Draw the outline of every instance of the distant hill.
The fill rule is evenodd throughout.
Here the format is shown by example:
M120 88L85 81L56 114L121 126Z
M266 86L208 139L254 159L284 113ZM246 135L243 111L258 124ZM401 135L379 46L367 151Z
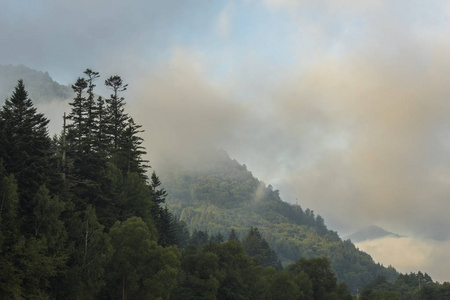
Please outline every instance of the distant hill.
M303 210L301 206L290 204L281 200L278 191L260 181L243 165L232 159L223 151L217 151L213 154L204 156L196 162L192 161L190 166L185 168L173 165L170 169L160 169L159 173L163 183L169 195L166 202L171 212L177 215L190 226L191 230L206 230L211 234L220 233L226 237L232 227L242 238L251 226L257 227L285 265L304 257L327 257L337 275L338 280L347 282L350 291L354 293L380 274L389 280L395 280L398 274L392 267L386 268L374 262L370 255L357 249L351 241L342 241L336 232L327 229L323 218L308 209ZM195 169L192 165L201 166Z
M403 236L384 230L383 228L382 228L375 225L372 225L352 234L351 235L346 237L345 239L350 239L352 242L357 243L362 242L368 240L372 240L385 237L394 237L399 238Z
M0 65L0 104L4 102L4 100L10 97L19 79L23 79L26 89L34 103L40 103L56 99L68 99L73 97L73 92L70 86L61 85L53 80L47 72L45 72L34 70L22 65L17 66L11 65Z

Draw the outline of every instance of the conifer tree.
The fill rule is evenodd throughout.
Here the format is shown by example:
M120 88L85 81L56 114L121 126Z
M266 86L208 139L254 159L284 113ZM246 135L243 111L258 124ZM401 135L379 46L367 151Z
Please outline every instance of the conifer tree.
M36 110L31 99L29 99L23 81L19 80L17 85L11 97L5 101L4 107L0 110L0 116L3 134L3 159L6 172L15 176L19 189L21 216L28 221L32 214L32 209L31 201L40 186L46 182L51 176L52 170L50 164L50 139L48 135L47 127L49 120ZM27 233L32 233L30 222L24 222L24 226L27 227Z
M145 165L149 162L141 157L147 153L142 145L143 139L137 135L144 131L139 129L143 126L135 124L133 119L129 118L125 129L121 136L119 147L116 153L115 162L119 169L124 170L127 172L136 172L145 180L147 179L146 170L149 166Z
M72 102L68 104L72 106L72 110L67 118L73 122L67 126L68 132L68 137L69 146L73 151L78 152L80 151L81 142L83 133L85 126L86 114L85 109L85 99L83 95L84 90L88 87L88 84L84 78L79 77L76 82L72 87L73 90L76 94L76 96Z
M176 228L176 224L172 215L166 206L164 209L160 207L160 212L159 217L157 221L158 239L158 244L164 247L170 246L178 244Z
M120 96L119 94L127 89L128 84L124 84L120 76L115 75L108 78L105 82L105 84L112 92L109 99L106 99L107 106L106 111L106 115L107 133L108 137L113 150L114 155L120 145L120 139L126 127L126 124L129 118L128 115L124 111L124 97Z
M64 166L63 169L68 170L69 188L77 197L76 198L80 205L79 209L85 209L87 203L96 204L102 215L107 209L107 200L108 182L106 176L107 150L105 144L105 139L100 130L100 114L103 114L103 101L100 97L96 103L94 91L95 86L94 81L99 78L99 73L95 72L90 69L86 69L84 73L88 78L78 78L76 82L72 87L76 96L71 104L72 108L68 118L71 122L68 126L67 143L67 160L68 168Z
M243 239L242 244L248 256L252 258L259 264L266 267L273 267L280 270L282 266L276 255L275 250L271 249L266 240L262 237L257 228L251 227L246 237Z
M150 186L152 194L152 199L155 204L156 207L160 207L162 203L164 203L167 196L167 193L164 188L160 188L161 184L161 182L155 171L153 171L151 177L151 181Z
M90 153L90 149L94 146L93 140L94 142L94 134L96 130L98 130L97 114L97 110L94 92L94 88L95 86L94 81L100 77L99 73L95 72L90 69L85 69L84 73L87 77L86 81L87 85L87 96L86 100L83 105L86 112L86 129L87 147L86 151Z
M106 135L106 121L105 112L106 114L105 100L100 95L97 99L96 106L97 125L97 129L95 133L95 148L99 153L103 157L107 158L108 152L108 143Z

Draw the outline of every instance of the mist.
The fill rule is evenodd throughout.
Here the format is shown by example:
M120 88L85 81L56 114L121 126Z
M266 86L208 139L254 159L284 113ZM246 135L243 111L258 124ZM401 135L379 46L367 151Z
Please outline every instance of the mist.
M381 263L385 266L394 266L397 271L404 273L416 273L420 271L424 273L427 272L436 281L443 282L448 280L448 270L450 266L449 261L445 259L450 250L450 243L447 241L439 241L427 239L421 239L404 237L400 238L389 237L357 243L356 246L363 251L370 253L374 260Z

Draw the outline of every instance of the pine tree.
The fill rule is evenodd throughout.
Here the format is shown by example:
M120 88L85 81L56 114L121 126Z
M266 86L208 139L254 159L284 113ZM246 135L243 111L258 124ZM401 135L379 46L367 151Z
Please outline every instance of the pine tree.
M159 217L157 222L158 238L158 244L164 247L166 247L178 244L176 228L176 224L172 215L166 206L164 209L160 207L160 212Z
M111 94L109 99L106 99L107 106L106 111L105 120L107 125L106 132L113 150L112 154L115 154L120 145L120 139L122 134L125 130L127 122L129 118L128 115L124 111L124 97L119 96L119 92L120 93L126 90L128 85L123 83L122 79L118 75L112 76L105 81L105 85L114 92Z
M72 106L72 110L67 119L73 122L67 126L68 132L67 138L70 149L75 152L80 152L81 143L84 130L85 126L86 117L85 106L85 99L83 95L84 90L88 87L88 84L84 78L79 77L74 85L72 85L72 88L76 94L76 96L72 102L68 104Z
M266 267L273 267L279 270L283 268L274 250L270 248L270 247L266 240L262 237L257 228L251 227L246 237L243 239L242 244L248 256L252 258L259 264Z
M87 78L78 78L76 82L72 87L76 95L71 105L72 109L67 119L72 122L68 125L67 143L63 147L68 148L66 161L68 166L63 168L67 171L70 192L74 193L80 209L85 209L87 203L99 205L99 211L105 212L107 204L107 200L108 182L106 178L107 150L105 144L105 139L100 130L100 117L103 117L103 101L101 98L96 102L94 98L95 80L99 78L99 73L95 72L90 69L86 69L85 74Z
M107 127L105 113L106 113L105 100L100 95L97 99L96 106L97 125L97 129L95 133L95 142L94 146L101 156L107 158L108 154L108 143L106 133L106 125Z
M52 170L50 163L50 146L51 142L48 134L47 127L49 120L36 110L31 99L29 99L23 81L19 80L12 96L6 100L0 114L3 133L3 159L6 172L15 176L19 189L21 216L25 219L24 225L27 229L28 234L33 232L28 221L32 214L32 206L31 201L40 186L48 181L51 176Z
M85 121L87 140L86 151L89 152L94 145L94 134L97 129L98 131L97 114L97 110L94 92L94 88L95 86L94 81L100 77L99 73L95 72L90 69L85 69L84 73L87 77L86 81L87 85L87 93L88 97L86 99L83 106L86 113L86 121Z
M141 157L147 153L142 145L143 139L137 135L144 131L139 129L143 126L139 125L135 125L133 118L129 118L125 129L121 136L119 144L119 148L117 150L114 161L118 168L127 172L135 172L139 174L142 179L147 180L146 170L149 166L145 164L149 162Z
M155 207L160 207L162 203L164 203L167 196L167 193L164 188L160 188L161 184L161 182L155 171L153 171L151 177L151 181L150 186L152 195L152 199L155 204Z

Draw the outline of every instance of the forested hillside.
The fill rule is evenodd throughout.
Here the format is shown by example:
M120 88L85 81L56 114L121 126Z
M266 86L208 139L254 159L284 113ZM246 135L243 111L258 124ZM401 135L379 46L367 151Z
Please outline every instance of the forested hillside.
M37 110L29 96L24 82L20 80L0 110L0 299L331 299L352 299L345 283L338 284L327 258L302 259L283 271L276 255L256 228L248 227L246 236L240 240L232 230L226 242L221 234L211 235L203 231L194 231L191 236L185 223L179 221L163 206L167 194L155 172L149 173L144 149L139 134L142 130L126 112L123 93L128 87L119 76L111 76L104 81L111 94L106 98L95 96L94 90L100 74L89 69L72 86L75 96L70 104L71 110L65 119L61 135L50 140L47 128L49 120Z
M309 209L304 210L298 205L289 204L281 200L278 191L256 179L246 167L231 159L224 151L212 151L210 155L203 156L196 164L200 167L185 169L178 167L173 167L171 172L161 173L165 188L168 193L167 203L170 210L190 227L200 230L207 230L210 234L225 233L234 228L239 235L243 236L250 226L256 226L286 266L302 257L328 257L339 280L347 283L350 289L354 293L365 284L379 276L383 276L389 280L395 280L398 274L391 266L387 268L375 263L369 255L359 250L349 241L342 241L336 232L327 229L323 218Z
M126 111L124 94L128 87L119 75L111 76L103 81L111 93L108 97L96 96L95 87L101 80L98 72L87 69L71 86L73 97L60 135L50 139L47 127L49 121L34 105L23 80L19 80L0 108L0 299L319 299L352 299L359 286L362 299L377 299L381 297L439 299L449 294L450 284L435 284L427 274L398 275L394 268L385 268L373 262L369 255L360 251L349 241L342 241L336 233L327 229L323 219L312 211L282 201L277 191L256 179L246 167L229 158L225 152L216 151L196 162L190 162L191 167L175 167L160 177L148 167L140 134L143 130Z

